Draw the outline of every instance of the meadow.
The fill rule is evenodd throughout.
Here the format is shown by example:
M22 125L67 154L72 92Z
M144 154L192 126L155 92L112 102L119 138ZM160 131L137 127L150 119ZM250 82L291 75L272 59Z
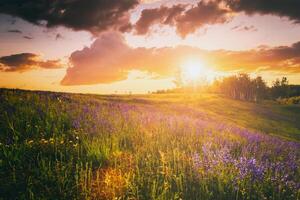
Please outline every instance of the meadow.
M0 199L118 199L147 200L151 199L168 200L194 200L251 199L289 200L300 199L300 106L283 104L271 101L252 103L233 100L214 94L160 94L138 95L91 95L27 91L0 89Z

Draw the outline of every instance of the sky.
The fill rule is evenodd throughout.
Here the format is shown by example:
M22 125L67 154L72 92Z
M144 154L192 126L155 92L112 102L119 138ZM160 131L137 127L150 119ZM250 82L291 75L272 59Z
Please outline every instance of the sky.
M108 94L119 93L145 93L161 89L167 89L175 87L174 81L181 77L186 84L202 77L209 82L221 77L238 73L248 73L252 76L261 76L270 84L277 78L286 76L291 84L300 84L300 0L139 0L26 0L1 0L0 5L0 87L71 92Z

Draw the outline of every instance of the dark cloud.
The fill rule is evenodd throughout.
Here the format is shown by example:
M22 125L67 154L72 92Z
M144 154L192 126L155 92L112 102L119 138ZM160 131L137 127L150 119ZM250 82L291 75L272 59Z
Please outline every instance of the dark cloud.
M28 39L29 40L33 39L33 37L27 36L23 36L24 39Z
M55 37L55 40L63 39L64 37L59 33L57 33Z
M230 8L232 10L235 12L244 12L249 15L256 14L260 14L265 15L267 14L274 15L282 17L287 17L297 23L299 23L300 21L300 1L298 0L223 0Z
M136 32L140 35L147 34L151 26L158 23L163 24L174 25L177 17L182 14L182 13L185 9L186 5L175 5L172 7L167 7L163 6L159 8L147 9L143 10L140 17L135 26Z
M10 19L9 21L11 25L12 25L16 24L16 20L14 19Z
M82 0L7 0L0 0L0 13L8 14L14 16L19 17L34 24L41 25L46 25L47 27L64 26L76 30L86 30L96 34L102 31L111 29L124 31L130 28L129 17L128 11L133 8L139 3L138 0L88 0L90 1Z
M7 31L7 32L11 33L15 33L20 34L23 32L17 29L12 29Z
M254 32L258 30L257 29L256 27L252 25L248 26L237 25L237 26L232 27L231 30L242 31L250 31Z
M96 34L109 30L127 31L132 29L129 19L129 11L137 6L142 1L136 0L38 0L0 0L0 13L8 14L28 21L34 24L41 25L45 25L48 27L63 26L68 27L74 30L86 30ZM162 6L158 8L146 9L142 11L141 16L135 26L136 34L146 34L151 26L157 24L164 24L176 27L178 33L183 37L201 27L207 24L223 23L230 19L229 15L244 12L249 15L255 14L270 15L274 15L288 18L296 23L300 22L300 0L201 0L198 4L194 5L184 4L174 5L170 7Z
M296 23L300 23L300 0L201 0L196 6L180 5L174 5L171 7L162 6L158 8L146 9L142 11L140 19L136 22L135 28L137 34L146 34L151 26L157 24L164 24L176 27L178 33L183 37L194 32L199 28L205 25L210 24L224 23L231 19L235 14L242 12L246 13L248 15L258 14L265 15L273 15L281 17L286 17ZM245 26L239 31L256 31L255 27L249 26Z
M188 34L188 33L192 33L196 31L196 29L205 25L210 24L225 23L228 19L228 10L222 7L214 2L209 2L201 1L196 6L189 9L181 16L177 19L177 29L180 34L184 36Z
M156 74L162 77L171 76L180 69L182 63L186 62L190 57L202 60L207 66L218 71L228 71L239 70L245 72L251 72L261 70L280 71L294 73L300 73L300 42L294 44L290 46L284 46L272 48L268 47L259 48L246 51L237 51L219 50L211 51L189 46L183 46L159 48L135 48L128 46L121 34L115 33L105 33L98 38L91 46L72 53L69 59L71 67L68 68L65 76L61 82L62 85L78 85L104 83L110 83L126 79L129 71L136 70L144 71Z
M40 58L40 56L32 53L22 53L20 54L15 54L13 55L0 57L0 71L9 72L17 72L15 71L21 72L31 70L36 68L53 69L61 68L62 66L60 62L60 60L47 60L45 61Z
M220 6L222 5L215 1L200 1L197 5L193 6L184 5L180 4L169 7L162 6L158 8L148 9L143 10L140 17L135 26L137 34L146 34L151 26L155 24L161 24L175 26L178 34L184 37L188 34L195 32L199 28L209 24L223 23L227 21L228 17L228 10Z

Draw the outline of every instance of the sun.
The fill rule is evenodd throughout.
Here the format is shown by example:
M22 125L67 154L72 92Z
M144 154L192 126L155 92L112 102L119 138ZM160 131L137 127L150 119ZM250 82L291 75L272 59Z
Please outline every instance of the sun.
M207 75L206 69L203 63L199 60L186 60L181 66L181 76L182 80L186 83L191 82L198 82L199 80Z

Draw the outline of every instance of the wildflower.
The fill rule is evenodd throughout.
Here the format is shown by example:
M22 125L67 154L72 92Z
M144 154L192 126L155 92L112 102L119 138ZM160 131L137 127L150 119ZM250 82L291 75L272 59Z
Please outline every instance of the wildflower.
M33 143L35 141L31 140L29 141L28 142L29 145Z
M194 153L192 157L193 163L195 168L198 169L201 167L201 163L200 158L198 153Z
M50 138L49 141L51 144L55 144L54 143L55 140L52 138Z
M81 124L80 119L75 119L77 120L73 121L73 127L76 129L80 129L81 125L80 122Z
M48 144L48 141L47 140L43 138L43 139L40 140L40 143L47 144Z
M64 144L64 140L62 140L61 139L60 144Z
M79 140L79 138L80 137L76 136L76 140Z
M244 157L241 157L236 166L239 170L239 178L241 179L243 179L249 175L252 181L258 180L262 180L264 176L265 170L263 166L257 163L255 158L248 159Z

